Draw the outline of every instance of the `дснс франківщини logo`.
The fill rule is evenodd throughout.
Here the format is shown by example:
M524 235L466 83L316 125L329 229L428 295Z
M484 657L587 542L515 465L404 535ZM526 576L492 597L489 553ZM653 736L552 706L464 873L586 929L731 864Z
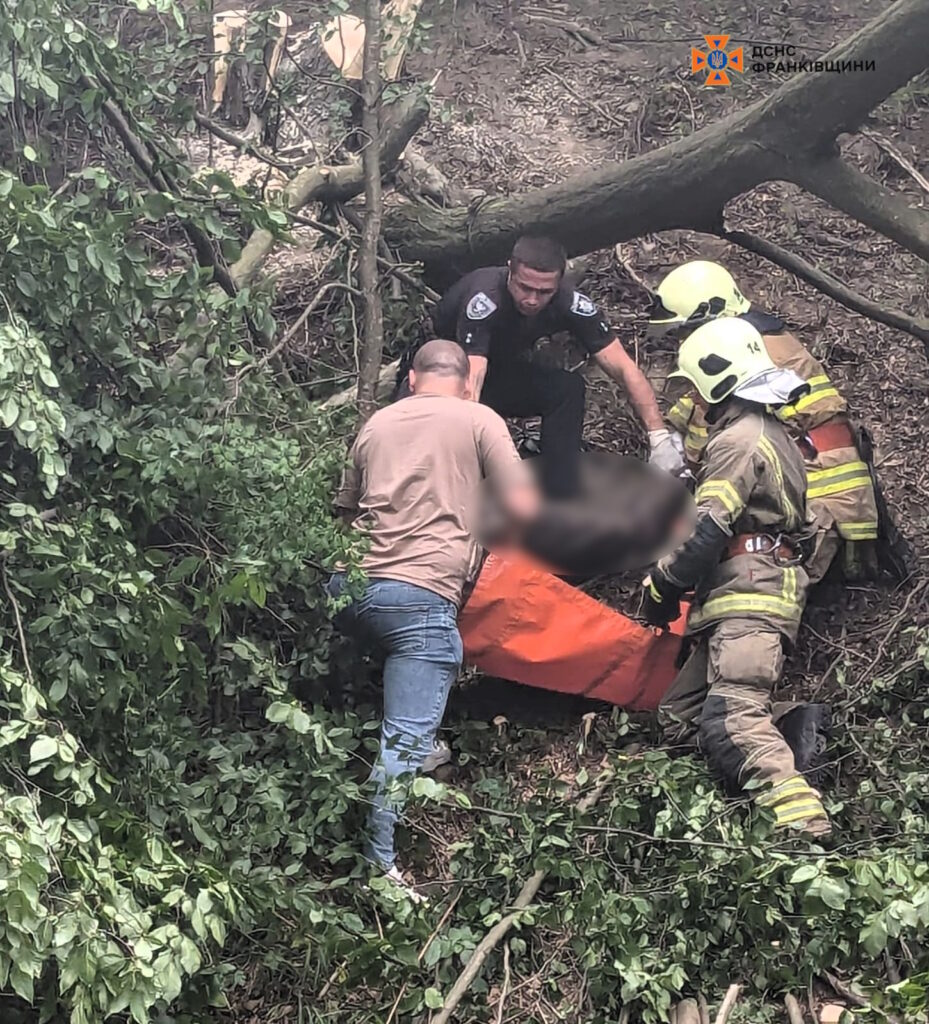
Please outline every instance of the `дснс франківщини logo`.
M744 70L744 55L741 47L727 53L726 46L730 37L726 35L703 35L710 51L704 52L696 48L691 48L691 73L707 70L706 86L727 86L732 83L726 71L730 70L742 73Z
M801 72L820 74L825 73L872 72L877 69L875 60L857 59L829 59L827 54L806 58L794 59L802 45L788 42L772 43L752 42L750 71L757 73L791 74ZM733 83L727 72L735 71L741 74L747 70L743 47L730 50L726 48L731 36L722 34L709 34L703 36L708 48L707 53L695 47L691 47L691 74L706 72L705 86L728 86Z

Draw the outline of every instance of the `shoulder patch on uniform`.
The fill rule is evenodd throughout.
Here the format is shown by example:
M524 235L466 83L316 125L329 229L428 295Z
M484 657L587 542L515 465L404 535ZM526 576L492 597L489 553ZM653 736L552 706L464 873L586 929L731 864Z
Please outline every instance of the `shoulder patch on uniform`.
M497 308L496 304L483 292L479 292L471 298L468 304L466 312L468 319L473 320L481 320L490 316Z
M591 317L597 315L597 308L594 302L585 295L576 291L573 294L573 298L571 306L571 312L586 317Z

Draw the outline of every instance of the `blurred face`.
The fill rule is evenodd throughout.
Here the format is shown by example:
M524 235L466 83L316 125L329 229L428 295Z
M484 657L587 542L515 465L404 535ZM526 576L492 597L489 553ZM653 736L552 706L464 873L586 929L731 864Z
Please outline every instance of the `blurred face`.
M539 313L551 302L558 290L562 275L558 272L537 271L518 263L510 265L507 284L509 292L520 314L527 316L533 316Z

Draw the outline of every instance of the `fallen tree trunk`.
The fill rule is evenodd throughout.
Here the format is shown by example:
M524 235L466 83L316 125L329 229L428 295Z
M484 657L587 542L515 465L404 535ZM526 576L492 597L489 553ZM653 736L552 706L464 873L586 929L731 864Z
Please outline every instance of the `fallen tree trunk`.
M530 228L557 236L573 255L593 251L646 233L674 229L712 230L720 225L726 203L754 186L774 179L795 182L929 260L929 215L836 159L837 135L855 128L874 107L929 65L929 0L899 0L823 58L824 67L867 66L874 70L840 73L824 70L795 76L770 96L682 140L620 164L608 164L549 187L510 197L486 200L476 208L435 209L424 204L407 203L394 206L385 220L385 236L407 259L422 261L435 278L505 258L517 235Z

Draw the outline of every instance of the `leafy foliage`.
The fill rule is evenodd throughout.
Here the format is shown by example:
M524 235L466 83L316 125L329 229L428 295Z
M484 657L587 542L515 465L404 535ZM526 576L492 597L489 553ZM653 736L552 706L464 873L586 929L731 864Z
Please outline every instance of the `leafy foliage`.
M0 578L4 595L0 671L0 990L43 1015L88 1024L116 1014L138 1021L203 1021L252 990L298 1001L292 1019L364 1021L396 1011L406 1020L440 1005L465 960L535 868L547 868L549 880L508 941L512 963L566 1012L608 1022L630 1001L645 1021L660 1021L678 992L721 985L736 974L764 993L804 982L820 969L852 970L876 979L883 950L906 950L914 967L907 980L878 997L888 1009L925 1020L929 889L926 878L925 636L909 635L906 659L860 700L873 726L839 755L856 766L833 799L844 842L833 852L771 840L770 823L724 801L698 761L657 751L632 756L624 748L635 729L620 714L602 724L574 767L572 785L535 762L530 792L513 782L546 739L536 731L500 736L475 722L458 727L461 793L424 778L414 787L413 856L445 879L429 909L417 910L380 881L362 891L357 839L376 724L363 687L365 669L332 634L321 582L326 565L354 559L352 543L330 517L331 492L343 458L342 428L283 394L262 374L234 376L254 355L245 314L268 335L276 330L261 292L222 293L189 249L180 225L197 224L230 259L252 225L280 231L282 215L223 176L191 174L169 144L190 114L171 77L178 67L197 72L197 42L171 0L134 0L141 15L163 19L135 48L118 45L118 6L73 0L19 0L0 17L0 104L5 112L0 197ZM107 128L101 105L112 96L171 173L177 191L154 191ZM574 795L593 781L602 754L613 779L597 811L580 821L572 810ZM471 997L475 1016L486 1010L490 981L481 981ZM567 998L586 977L582 1012ZM436 929L452 898L455 912Z

